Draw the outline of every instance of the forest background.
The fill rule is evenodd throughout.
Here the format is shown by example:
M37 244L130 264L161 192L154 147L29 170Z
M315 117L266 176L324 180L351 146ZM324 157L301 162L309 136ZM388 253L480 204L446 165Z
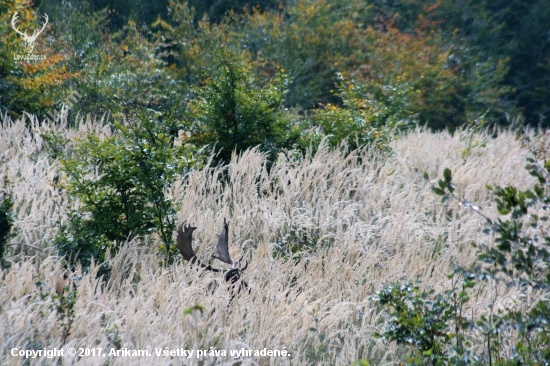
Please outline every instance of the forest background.
M268 109L279 108L277 131L251 141L250 147L258 142L277 148L308 144L313 133L334 134L339 140L351 134L365 135L368 129L359 122L343 122L345 116L364 113L366 122L393 127L397 124L427 124L434 129L454 129L470 124L509 124L513 121L534 126L548 127L550 91L550 9L546 1L460 1L450 0L427 3L423 1L275 1L190 1L186 3L167 1L94 0L90 1L44 1L34 4L26 0L0 1L1 23L0 110L19 117L24 111L43 117L76 90L82 96L71 110L81 113L124 115L147 109L176 122L183 130L195 132L190 137L198 146L218 140L216 126L200 120L198 109L205 107L199 100L208 99L208 86L218 85L225 71L235 73L251 102L258 104L263 93L270 93ZM40 29L45 13L50 20L46 30L36 40L36 51L47 56L43 61L26 63L14 60L13 54L24 47L23 39L12 29L10 21L15 11L20 12L19 25L22 30ZM281 95L274 95L272 88L278 89Z

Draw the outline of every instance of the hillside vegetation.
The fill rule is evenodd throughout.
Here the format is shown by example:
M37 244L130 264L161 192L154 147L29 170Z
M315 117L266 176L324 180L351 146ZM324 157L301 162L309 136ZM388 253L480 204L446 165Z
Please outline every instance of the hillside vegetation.
M0 150L3 161L0 179L9 183L16 234L9 245L6 258L12 265L0 275L0 358L3 364L24 364L23 359L10 356L11 348L39 349L57 346L148 349L167 347L171 349L287 349L292 355L286 358L244 357L242 364L323 364L346 365L358 359L369 360L374 364L392 364L409 352L373 336L385 326L377 322L387 315L373 298L383 283L417 279L439 291L450 288L449 275L455 265L469 266L476 261L476 250L469 242L492 243L491 237L482 233L483 219L451 201L442 203L419 172L427 171L431 177L441 176L444 168L451 168L459 193L477 203L490 218L497 214L487 184L530 187L535 181L523 168L529 151L513 132L500 131L494 140L484 133L473 134L473 139L486 142L464 154L465 145L458 135L413 131L392 142L392 157L364 148L355 151L331 150L322 144L316 152L293 158L280 154L268 172L265 155L254 149L233 156L228 164L196 170L172 185L167 196L177 204L177 222L187 220L198 226L194 240L199 257L208 262L224 218L230 219L230 249L234 257L249 253L251 263L243 276L252 288L251 294L241 294L228 306L230 294L221 276L196 269L178 259L170 267L163 266L157 250L162 243L157 235L136 237L122 247L117 255L105 257L112 271L105 281L95 275L100 268L93 263L87 272L79 266L68 271L50 244L67 218L72 202L66 191L55 185L61 175L59 162L48 155L42 135L51 130L73 140L92 131L103 139L112 133L101 121L81 119L78 129L38 122L35 118L14 120L4 115L0 130ZM526 297L518 288L492 284L476 290L464 307L469 317L487 314L489 302L497 309L529 308L541 293ZM235 364L231 357L157 359L155 355L150 358L110 358L110 365L141 364ZM104 358L83 357L78 365L104 365ZM511 354L512 337L503 342L501 355ZM484 342L473 342L470 347L483 354ZM31 364L52 363L56 361L36 358ZM536 146L545 146L549 141L538 137ZM474 333L472 338L482 340L482 334ZM65 358L66 365L78 359Z
M0 364L311 365L550 365L550 134L550 29L548 0L483 0L186 0L0 0ZM85 354L24 359L18 352L65 349L88 349ZM132 357L139 349L151 356ZM194 249L203 265L197 267Z

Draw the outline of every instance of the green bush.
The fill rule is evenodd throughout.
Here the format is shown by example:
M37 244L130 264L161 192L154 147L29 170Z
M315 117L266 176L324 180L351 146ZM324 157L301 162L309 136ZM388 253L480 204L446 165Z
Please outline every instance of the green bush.
M467 291L475 286L475 282L468 280L461 291L449 298L450 293L436 294L431 291L422 293L417 285L388 285L379 294L377 300L386 307L390 322L384 335L386 339L412 345L413 354L431 357L431 363L452 361L453 364L506 365L548 365L550 360L550 301L547 295L550 288L550 234L547 230L548 214L550 199L549 185L550 181L550 159L536 151L528 160L527 171L538 180L533 187L522 190L515 187L488 187L494 194L496 207L500 216L495 220L484 215L479 207L473 205L464 198L456 194L451 171L445 168L443 179L431 188L444 202L453 198L486 219L485 233L495 236L495 246L471 244L479 248L478 261L470 272L481 281L497 281L539 300L532 307L520 306L516 309L494 313L490 303L490 314L481 316L473 322L463 322L453 303L458 297L461 308L468 299ZM465 346L476 339L475 331L479 331L486 346L483 354L469 354L467 347L460 358L453 357L452 349L440 347L449 340L448 331L455 324L466 324L463 336ZM504 336L516 340L510 356L501 353ZM425 301L428 295L432 295L435 300ZM464 273L471 273L463 269L458 269ZM436 322L429 321L435 318Z
M159 235L163 243L166 261L170 262L175 249L172 243L171 233L175 228L175 214L174 203L166 198L165 192L184 169L192 166L193 162L183 149L174 147L174 137L171 133L175 127L163 122L155 117L142 116L141 119L126 124L115 123L113 135L101 139L93 134L77 142L71 157L62 161L62 167L65 177L61 185L74 198L80 202L80 206L71 212L68 222L54 244L61 254L73 260L78 260L85 265L89 265L91 259L102 262L108 249L118 250L121 245L135 237L155 233Z
M12 229L14 221L12 215L13 202L10 196L4 195L0 203L0 268L6 267L8 266L4 259L4 255L8 241L13 237Z
M451 171L446 168L443 180L438 180L438 187L433 187L434 192L447 200L452 197L458 200L465 206L484 217L486 221L486 233L495 235L495 246L479 245L480 251L478 258L481 263L475 268L479 278L505 282L507 287L516 288L523 292L531 292L531 297L547 293L550 288L550 234L546 230L550 197L549 187L550 179L550 161L534 150L533 157L528 158L526 168L529 174L537 178L537 182L533 187L523 190L511 186L503 187L487 187L494 193L496 206L500 217L494 220L482 214L479 207L474 206L463 198L456 195ZM548 364L550 356L550 300L543 295L531 309L521 308L517 310L511 310L502 315L492 332L486 333L487 342L492 344L488 356L489 363L495 360L497 364L507 365L524 364L533 365ZM493 350L498 351L500 340L491 336L498 332L509 332L514 329L518 337L511 360L507 361L498 354L492 355ZM482 319L475 324L484 325L486 319Z
M232 61L226 53L219 58L219 64L209 70L202 86L195 90L196 96L189 106L189 112L191 121L189 142L199 147L208 145L214 147L217 153L217 161L229 162L233 150L239 152L259 145L262 152L274 152L287 144L288 123L280 106L285 94L286 86L286 78L283 71L265 85L259 86L247 65L239 61Z
M353 149L366 145L374 145L382 151L390 152L389 143L392 139L392 130L404 126L407 121L401 118L397 109L388 104L381 103L372 98L365 92L363 87L347 80L341 75L340 91L336 94L343 100L343 106L339 107L335 105L329 104L320 109L316 110L314 115L316 124L320 127L321 135L327 137L330 146L337 147L346 139L348 139L348 145ZM399 110L406 108L400 105Z
M464 331L471 326L471 322L463 316L465 303L469 300L466 289L474 287L474 275L457 269L452 276L452 288L439 295L432 289L421 290L419 284L410 282L399 284L384 285L375 298L384 308L388 316L385 333L375 335L407 346L412 346L412 352L405 357L408 365L443 365L449 362L459 364L468 357L465 347L469 345L464 339ZM457 277L462 279L457 281Z
M88 66L81 74L76 88L84 97L76 107L82 111L100 115L108 111L115 117L122 118L129 115L135 116L147 109L152 109L171 116L182 115L182 101L179 81L175 79L171 69L166 67L164 62L161 58L161 52L166 45L156 39L144 28L139 28L135 22L130 21L127 25L111 36L110 43L102 44L95 48L93 53L83 60Z

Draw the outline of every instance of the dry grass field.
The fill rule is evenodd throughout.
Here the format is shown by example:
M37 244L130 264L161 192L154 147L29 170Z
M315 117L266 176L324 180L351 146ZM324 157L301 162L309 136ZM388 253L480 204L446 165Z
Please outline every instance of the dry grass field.
M501 132L495 139L479 134L474 138L487 140L485 147L476 147L464 158L464 143L447 133L409 132L392 143L395 154L389 158L364 150L345 153L323 149L298 161L281 156L269 174L264 167L266 157L254 150L235 157L228 166L192 172L185 180L173 186L170 195L179 205L179 221L187 220L195 225L194 247L202 261L210 261L224 218L230 220L230 251L234 258L246 252L251 261L243 276L253 291L239 294L229 306L230 294L221 274L201 271L182 261L168 268L159 265L158 237L130 241L117 255L109 258L113 271L107 284L96 278L97 266L85 273L75 268L77 291L74 320L64 348L102 348L108 355L109 349L149 350L151 357L73 356L28 359L12 356L12 349L52 349L62 344L64 329L52 299L56 286L70 285L70 279L50 243L71 207L66 195L52 184L58 177L58 163L46 155L40 133L50 128L72 139L93 130L99 134L110 134L98 121L83 121L78 129L41 125L32 119L12 121L4 115L0 130L0 179L13 195L17 235L10 243L7 258L13 266L0 274L0 365L52 365L58 363L69 365L349 365L361 358L376 364L394 364L406 350L372 336L384 326L376 323L384 315L372 298L383 282L417 279L438 290L450 287L447 277L455 264L468 265L477 258L470 241L490 242L491 238L482 233L483 219L452 201L443 204L420 174L426 170L432 179L442 176L443 168L450 168L460 193L483 208L485 215L496 216L486 184L526 187L534 181L523 168L528 151L512 132ZM487 311L487 304L496 300L496 308L534 301L505 290L482 286L467 306L469 316ZM287 357L231 357L229 350L288 350ZM191 358L156 356L155 348L196 350ZM197 359L197 350L218 350L218 357L207 353ZM221 183L221 170L226 170L230 183ZM187 310L198 304L203 310ZM299 245L304 249L298 254L294 253Z

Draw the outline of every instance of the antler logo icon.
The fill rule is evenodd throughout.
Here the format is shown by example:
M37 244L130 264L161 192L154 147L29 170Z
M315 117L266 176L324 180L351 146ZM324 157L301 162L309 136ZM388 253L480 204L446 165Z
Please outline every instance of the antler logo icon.
M15 12L12 18L11 24L13 29L19 34L23 37L24 41L27 43L26 50L28 54L32 53L34 49L36 39L43 31L48 23L49 18L47 14L44 15L45 22L40 30L35 30L31 37L26 32L22 32L17 28L16 23L18 16L18 12Z

